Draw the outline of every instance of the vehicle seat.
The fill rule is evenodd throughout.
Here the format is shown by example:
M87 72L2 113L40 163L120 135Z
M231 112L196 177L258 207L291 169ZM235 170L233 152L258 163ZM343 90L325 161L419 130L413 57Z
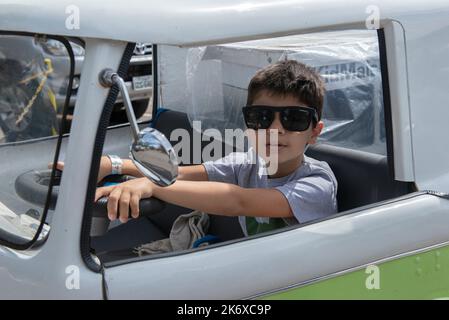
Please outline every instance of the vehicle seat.
M340 212L362 206L397 197L413 192L413 184L411 183L396 181L390 174L386 156L366 152L323 144L311 145L306 152L306 155L320 161L326 161L334 172L338 183L338 189L337 196L338 208Z

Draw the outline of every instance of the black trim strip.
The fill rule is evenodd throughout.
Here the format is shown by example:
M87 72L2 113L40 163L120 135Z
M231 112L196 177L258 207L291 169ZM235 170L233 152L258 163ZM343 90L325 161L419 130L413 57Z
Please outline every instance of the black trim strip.
M109 291L108 286L105 275L105 270L103 266L101 267L102 281L102 292L103 300L109 300Z
M395 176L394 163L393 132L392 111L388 71L387 58L386 45L385 38L385 34L383 29L378 29L377 32L378 36L379 52L380 65L381 69L382 87L384 107L385 128L386 136L387 157L389 172L390 176L394 179Z
M103 111L100 118L94 145L92 156L90 172L87 188L81 230L80 240L81 256L87 267L94 272L100 272L102 267L95 262L91 255L90 236L92 215L92 211L94 202L95 190L97 186L97 179L99 167L108 125L119 90L118 86L115 85L110 88L109 93L103 108ZM123 77L126 75L133 52L135 47L135 43L129 43L126 47L117 72L119 76Z
M44 36L49 39L53 39L63 43L67 50L70 60L70 65L69 82L67 88L66 98L64 103L62 120L61 123L61 127L59 131L55 154L54 156L52 170L45 205L39 226L32 240L22 244L20 244L0 238L0 244L18 250L26 250L34 246L42 245L47 239L50 232L49 232L44 239L38 240L41 233L47 217L52 193L55 180L56 167L59 157L63 135L62 133L66 131L66 120L69 108L69 104L72 90L71 90L73 82L75 67L75 57L71 46L68 40L64 37L52 35L46 35L21 32L0 32L0 35L17 35L34 37L39 36Z

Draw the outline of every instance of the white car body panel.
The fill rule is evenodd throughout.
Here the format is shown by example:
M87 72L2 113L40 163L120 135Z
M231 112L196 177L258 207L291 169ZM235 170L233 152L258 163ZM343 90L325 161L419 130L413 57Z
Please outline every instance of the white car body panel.
M162 2L155 0L137 0L122 2L115 2L80 0L45 0L33 3L26 0L2 1L0 3L0 30L23 31L91 38L99 38L116 40L178 45L184 45L227 41L232 42L250 36L267 36L285 33L308 32L328 26L333 29L349 25L365 27L365 21L369 15L366 11L369 6L378 6L381 11L381 18L400 20L405 17L420 15L431 12L447 12L447 0L431 0L424 2L417 0L410 0L406 3L383 0L372 1L368 0L353 0L342 2L330 0L315 1L309 0L284 0L280 1L262 0L252 2L237 0L175 0ZM74 27L72 15L79 11L79 28Z
M412 136L410 122L410 106L408 86L407 60L405 39L403 27L396 21L392 21L385 25L386 47L389 83L391 95L391 105L396 107L391 109L392 114L395 178L400 181L415 181L415 175L413 163Z
M108 297L112 299L199 299L234 299L251 297L291 286L305 284L323 277L370 264L382 259L449 241L449 234L446 229L449 224L449 201L428 195L422 195L357 212L277 234L186 254L131 263L105 269L106 280L108 284ZM409 233L419 229L411 238ZM364 280L360 285L365 286Z
M413 157L415 172L415 180L419 190L429 189L449 193L449 144L447 140L449 133L448 121L449 117L447 81L449 66L449 45L449 35L447 31L449 27L448 13L447 9L433 12L418 18L413 16L404 17L401 23L405 29L410 107L410 124L412 135Z

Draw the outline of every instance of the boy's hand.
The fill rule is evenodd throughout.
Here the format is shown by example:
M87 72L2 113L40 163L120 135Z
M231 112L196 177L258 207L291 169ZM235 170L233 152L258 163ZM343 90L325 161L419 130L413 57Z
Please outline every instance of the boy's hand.
M153 194L154 184L146 178L138 178L113 186L97 188L95 196L95 202L102 197L109 196L108 202L107 204L108 216L111 221L116 219L117 215L117 211L119 208L120 216L120 221L125 224L128 220L130 208L131 210L131 216L136 219L139 215L139 201L143 198L150 198Z
M102 180L107 176L111 174L112 169L112 165L110 159L106 156L102 156L100 161L100 165L99 170L97 181L98 182ZM56 168L59 170L63 171L64 167L64 162L58 162ZM53 163L49 163L47 168L51 169L53 165Z

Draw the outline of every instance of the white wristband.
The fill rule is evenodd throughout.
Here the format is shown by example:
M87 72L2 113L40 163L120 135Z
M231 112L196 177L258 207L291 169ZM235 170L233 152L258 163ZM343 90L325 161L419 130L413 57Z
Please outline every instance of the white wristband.
M112 166L111 174L113 175L117 175L122 174L122 172L123 162L121 158L115 155L107 155L111 162L111 168Z

